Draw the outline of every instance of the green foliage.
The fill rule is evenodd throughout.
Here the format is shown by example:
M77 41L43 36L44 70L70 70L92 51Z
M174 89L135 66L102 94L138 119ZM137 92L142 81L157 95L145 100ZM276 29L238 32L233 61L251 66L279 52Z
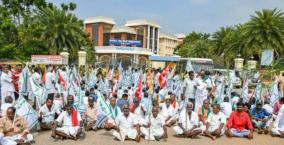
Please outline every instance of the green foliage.
M0 6L0 59L12 59L19 58L25 60L29 60L32 54L58 54L66 48L70 55L71 62L77 60L77 53L80 48L85 47L88 52L88 61L94 61L94 52L92 44L83 29L83 22L76 17L71 11L76 10L76 4L72 3L66 4L62 4L61 8L56 7L51 3L46 3L45 0L2 0L3 6Z
M206 57L214 59L214 61L219 63L219 65L221 61L223 65L226 66L232 67L232 63L234 58L239 54L241 54L243 58L247 59L254 55L258 60L263 49L273 49L276 55L276 58L280 58L284 53L284 13L277 9L269 10L265 9L261 11L256 11L249 21L243 24L227 27L222 27L210 36L209 34L205 34L193 32L187 35L183 43L174 50L183 57Z

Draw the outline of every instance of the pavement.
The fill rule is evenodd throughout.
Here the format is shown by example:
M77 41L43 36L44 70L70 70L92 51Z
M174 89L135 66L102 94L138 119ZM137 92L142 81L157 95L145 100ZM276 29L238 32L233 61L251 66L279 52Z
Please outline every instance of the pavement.
M215 140L214 141L206 137L202 136L193 139L183 138L178 138L173 136L173 132L172 128L168 128L168 137L167 141L162 140L158 142L159 141L148 141L141 138L140 144L134 141L128 141L122 142L115 140L112 135L112 131L100 130L96 132L90 131L83 134L79 139L75 141L71 140L66 140L54 139L50 137L51 133L50 131L45 131L34 133L35 143L32 145L139 145L190 145L245 145L283 145L284 141L284 138L274 137L270 135L260 135L254 132L254 138L251 140L244 138L230 138L223 136Z

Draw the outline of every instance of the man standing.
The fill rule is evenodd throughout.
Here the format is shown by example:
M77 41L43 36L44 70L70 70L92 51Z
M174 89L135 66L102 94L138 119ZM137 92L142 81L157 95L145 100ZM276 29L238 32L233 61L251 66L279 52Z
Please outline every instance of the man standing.
M14 95L15 93L15 99L17 100L19 96L18 94L19 90L19 86L18 83L20 75L22 71L22 65L21 64L17 64L16 66L16 70L12 72L12 77L14 84L16 93L15 91Z
M193 104L190 102L188 102L186 109L185 109L180 113L178 121L178 126L176 126L172 129L175 131L176 135L181 136L188 138L195 137L202 133L202 131L199 127L198 129L198 118L197 113L193 112Z
M159 108L157 107L153 107L152 112L151 118L150 116L147 116L145 122L146 120L146 125L143 125L141 128L141 132L145 137L146 140L155 140L159 141L162 138L167 138L167 126L166 128L164 120L162 116L158 114L159 112Z
M201 70L199 75L199 79L198 77L197 81L196 98L195 103L195 111L199 111L197 110L201 107L204 100L208 99L208 96L212 96L211 95L213 92L213 88L212 90L213 86L211 80L208 75L206 75L204 70Z
M215 140L217 136L218 137L219 137L224 134L225 130L224 126L226 123L226 117L220 110L220 105L218 104L212 104L213 112L209 114L209 115L206 122L206 129L203 134L209 137L213 140Z
M252 139L253 137L253 128L252 123L250 119L248 114L245 112L244 111L244 107L243 103L239 102L238 104L237 102L237 110L231 113L231 114L228 120L227 125L228 130L227 131L227 135L230 137L247 137L248 139Z
M0 144L3 145L13 145L27 143L31 142L33 139L33 137L29 132L28 124L24 118L19 116L15 115L16 111L16 108L12 107L9 107L7 110L6 116L0 120Z
M1 102L4 102L6 96L11 96L13 99L13 103L15 99L14 94L15 91L13 79L9 76L9 71L8 66L4 66L3 69L3 71L1 75L1 95L2 99L1 97Z
M126 139L130 139L135 140L138 142L140 142L140 131L139 126L137 120L133 114L129 112L129 107L128 105L124 105L123 108L123 114L118 117L117 117L115 121L117 125L114 132L113 131L113 136L121 141L123 141Z
M189 77L190 78L186 78L184 84L184 92L186 99L189 99L186 101L189 101L193 103L194 105L195 103L195 93L196 85L197 85L196 81L194 77L194 73L195 72L191 71L188 73Z

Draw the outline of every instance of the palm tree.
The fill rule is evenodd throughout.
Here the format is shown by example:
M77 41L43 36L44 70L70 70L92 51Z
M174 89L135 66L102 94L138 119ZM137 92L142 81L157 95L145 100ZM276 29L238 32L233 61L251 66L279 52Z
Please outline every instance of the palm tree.
M73 59L71 60L76 59L78 49L82 47L84 44L86 38L86 34L83 30L83 23L74 15L65 10L62 10L54 6L50 6L42 9L38 12L37 18L38 22L42 25L43 29L41 37L47 45L50 54L57 54L62 51L65 47L70 54L70 58Z
M245 41L246 39L245 46L246 52L252 55L255 54L260 54L263 49L269 49L274 50L277 56L280 56L280 54L283 54L284 42L284 13L277 9L270 10L266 9L265 9L261 11L256 11L256 15L252 16L249 22L245 24L245 36Z

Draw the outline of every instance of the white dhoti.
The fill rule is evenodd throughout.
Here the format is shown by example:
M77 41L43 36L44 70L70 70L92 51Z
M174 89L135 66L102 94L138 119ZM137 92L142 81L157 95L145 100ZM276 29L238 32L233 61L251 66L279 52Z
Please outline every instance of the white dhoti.
M178 126L174 126L176 127L173 127L173 129L176 135L180 135L184 134L183 130L181 130L183 129ZM201 131L201 128L195 128L194 131L199 130ZM186 130L191 130L189 128Z
M164 131L163 128L155 128L157 129L153 128L150 128L150 135L149 132L149 128L141 127L141 132L145 137L146 140L155 140L155 137L159 137L159 138L163 136L164 135Z
M168 124L172 121L176 121L176 119L177 121L176 116L172 116L167 122L166 119L168 118L165 118L165 123Z
M74 137L76 137L76 135L77 135L80 128L80 126L74 126L76 127L70 126L64 126L60 128L56 128L56 130L64 133L67 135Z
M210 132L208 133L212 133L215 132L218 128L219 130L219 126L209 126L208 131ZM225 131L225 130L224 126L221 131L221 135L224 135ZM205 131L206 129L206 128L205 126L205 130L202 131Z
M281 132L284 131L284 128L278 128L274 127L271 129L271 133L274 135L281 135L280 130Z
M0 134L0 144L3 145L17 145L16 140L18 140L23 139L25 143L26 142L29 142L33 140L33 136L31 134L27 134L27 137L25 138L21 137L23 136L19 134L17 135L10 136L4 137L4 136L1 132Z
M122 141L124 141L127 136L129 139L134 139L136 138L138 134L136 129L134 128L130 128L132 129L126 129L128 130L122 129L120 130L120 134L119 132L115 130L114 132L113 130L113 136L119 140Z

